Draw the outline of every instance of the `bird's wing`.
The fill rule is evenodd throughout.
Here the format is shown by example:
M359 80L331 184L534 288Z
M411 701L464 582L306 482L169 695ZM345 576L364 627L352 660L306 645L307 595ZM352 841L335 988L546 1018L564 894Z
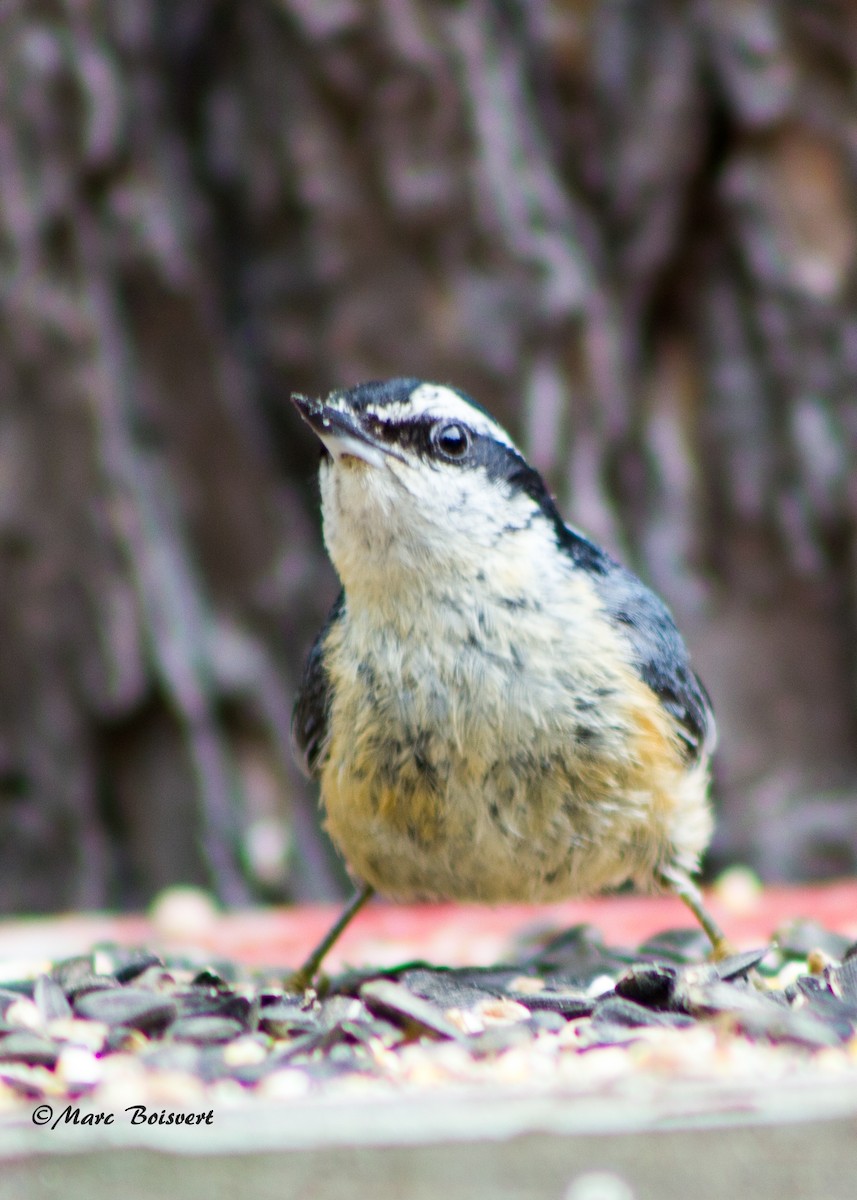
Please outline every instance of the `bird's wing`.
M675 720L678 733L687 744L690 758L697 759L713 750L716 734L711 702L704 687L690 665L688 652L666 605L632 573L609 559L609 569L596 581L603 605L629 643L634 662L643 680L658 697L663 706Z
M544 512L554 522L558 544L579 569L585 570L596 590L605 611L627 642L633 663L641 678L658 698L675 723L675 729L686 745L688 758L694 761L713 751L716 740L716 730L711 703L703 685L691 667L686 647L666 605L633 574L580 532L564 523L552 501L543 497L540 501Z
M332 626L342 619L344 611L344 591L341 591L334 604L322 629L316 638L307 658L301 683L292 714L291 731L292 744L296 759L306 774L311 777L315 776L318 763L326 748L330 702L330 690L329 679L324 664L324 642Z

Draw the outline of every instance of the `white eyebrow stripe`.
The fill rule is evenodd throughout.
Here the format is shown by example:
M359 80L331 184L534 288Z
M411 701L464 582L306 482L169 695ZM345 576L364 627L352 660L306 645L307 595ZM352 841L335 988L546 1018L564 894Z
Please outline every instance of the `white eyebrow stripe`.
M468 403L453 390L442 385L422 383L413 390L406 403L385 405L372 410L373 416L382 421L394 423L412 417L425 416L459 420L478 433L482 433L514 449L515 445L503 428L486 415Z

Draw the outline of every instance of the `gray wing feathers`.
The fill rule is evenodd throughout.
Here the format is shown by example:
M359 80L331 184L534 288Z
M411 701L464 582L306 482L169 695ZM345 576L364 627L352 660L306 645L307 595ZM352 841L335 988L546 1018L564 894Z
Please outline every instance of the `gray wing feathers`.
M291 727L292 744L296 758L307 776L314 777L326 747L330 704L330 685L324 662L324 641L332 626L341 619L344 611L344 592L341 591L310 651L305 666L302 680L293 711Z
M658 697L666 710L675 718L679 734L687 744L690 758L697 759L714 749L716 733L711 703L703 685L691 667L687 650L669 611L660 599L629 571L618 565L613 566L597 583L603 606L628 638L640 676Z

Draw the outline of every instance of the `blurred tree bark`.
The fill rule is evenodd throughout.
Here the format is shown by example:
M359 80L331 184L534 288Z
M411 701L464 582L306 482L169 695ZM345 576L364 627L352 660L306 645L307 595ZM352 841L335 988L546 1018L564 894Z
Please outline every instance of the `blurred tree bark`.
M335 590L314 517L314 449L289 410L286 396L399 373L452 380L508 421L557 490L567 515L637 568L672 604L715 700L721 731L715 866L738 856L774 879L857 868L857 757L855 688L857 364L857 11L845 0L468 0L4 0L0 7L0 907L3 911L139 903L177 879L213 886L225 901L329 894L339 878L287 749L290 699L306 647Z

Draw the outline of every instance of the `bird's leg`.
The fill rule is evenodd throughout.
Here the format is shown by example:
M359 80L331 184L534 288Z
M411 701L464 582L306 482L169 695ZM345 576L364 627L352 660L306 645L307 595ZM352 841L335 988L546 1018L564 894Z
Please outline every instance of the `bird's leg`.
M712 958L716 961L724 959L734 953L734 948L706 908L701 893L688 874L675 866L661 870L661 878L667 887L683 901L694 915L712 943Z
M357 890L335 922L297 971L287 978L286 987L292 991L303 991L310 987L326 955L353 918L374 894L374 887L365 883Z

